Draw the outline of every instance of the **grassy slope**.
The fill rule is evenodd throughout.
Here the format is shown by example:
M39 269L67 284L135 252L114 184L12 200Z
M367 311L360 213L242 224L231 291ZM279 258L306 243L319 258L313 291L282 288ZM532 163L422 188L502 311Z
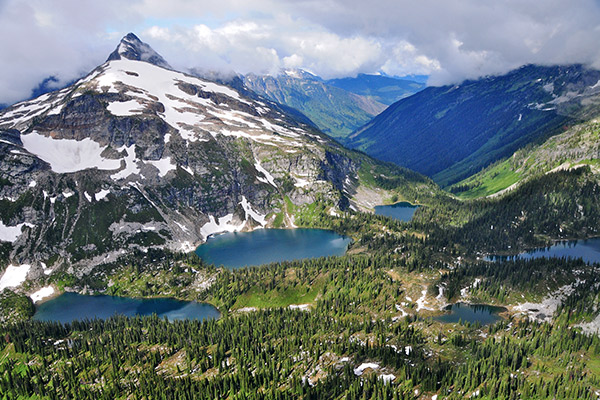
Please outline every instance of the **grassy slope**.
M510 157L494 164L482 171L450 187L461 199L470 199L488 196L507 188L516 183L548 172L563 165L567 168L572 168L581 165L590 165L594 171L600 164L598 157L600 146L600 125L595 119L591 121L575 126L563 133L552 137L539 146L525 148L516 152ZM468 190L460 190L461 187Z

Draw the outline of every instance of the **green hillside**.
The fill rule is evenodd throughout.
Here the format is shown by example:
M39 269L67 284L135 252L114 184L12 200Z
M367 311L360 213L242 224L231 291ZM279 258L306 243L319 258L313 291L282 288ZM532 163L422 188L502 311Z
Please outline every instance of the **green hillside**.
M531 145L517 151L510 157L494 164L480 172L450 187L449 190L461 198L467 199L492 195L530 178L536 177L557 169L573 169L588 165L593 171L597 172L600 165L600 125L596 119L592 119L591 121L577 125L558 135L552 137L540 145Z
M347 143L377 158L412 169L432 177L443 187L463 180L531 143L539 143L573 125L586 120L598 110L598 98L599 88L595 86L600 78L600 71L588 69L580 65L545 67L530 65L519 68L505 75L488 77L451 86L431 87L392 105L366 125L351 135Z

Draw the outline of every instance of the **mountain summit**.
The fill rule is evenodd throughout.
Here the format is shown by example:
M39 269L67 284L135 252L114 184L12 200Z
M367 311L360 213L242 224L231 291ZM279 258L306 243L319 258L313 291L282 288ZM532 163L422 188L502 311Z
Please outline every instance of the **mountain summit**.
M143 42L133 33L128 33L121 41L117 48L109 55L107 62L109 61L127 59L137 61L143 61L165 68L172 69L165 59L147 44Z

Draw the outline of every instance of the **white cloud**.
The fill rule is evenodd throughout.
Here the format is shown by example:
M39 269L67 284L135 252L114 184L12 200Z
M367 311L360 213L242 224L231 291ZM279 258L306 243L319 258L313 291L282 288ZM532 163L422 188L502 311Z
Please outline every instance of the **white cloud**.
M545 0L499 0L487 2L479 0L370 0L255 0L251 2L239 0L204 0L200 3L187 0L132 0L125 2L110 0L99 2L92 0L0 0L0 33L4 39L0 44L0 103L10 103L28 96L32 88L52 74L63 83L78 77L104 61L123 35L132 30L148 42L175 67L263 73L273 73L280 68L302 67L325 77L349 76L357 73L382 71L392 74L431 74L433 83L447 83L488 74L502 73L526 63L588 63L600 67L600 4L595 0Z
M438 60L432 59L425 55L420 53L414 45L403 40L398 43L390 46L386 53L387 57L380 69L384 72L390 75L396 75L400 76L412 74L423 74L427 75L435 72L441 70L441 66Z

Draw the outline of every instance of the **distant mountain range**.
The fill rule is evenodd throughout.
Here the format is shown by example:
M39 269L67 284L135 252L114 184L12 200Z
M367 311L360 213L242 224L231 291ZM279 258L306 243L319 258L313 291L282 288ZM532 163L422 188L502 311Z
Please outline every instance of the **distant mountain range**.
M441 185L446 186L462 180L480 171L492 163L510 155L529 143L539 143L577 123L588 119L598 111L600 103L600 71L589 69L581 65L561 66L543 66L527 65L504 75L488 77L451 86L429 87L418 93L395 103L350 136L346 143L379 159L393 162L433 177Z
M250 74L243 77L243 81L247 88L273 101L295 108L304 114L323 132L334 138L343 138L384 110L386 106L370 99L327 84L321 78L300 70L289 70L277 76L261 76Z
M397 101L410 96L424 89L427 80L427 76L418 76L406 78L398 78L381 75L359 74L355 77L348 77L344 78L327 80L327 84L371 99L378 102L389 106Z
M284 71L277 76L261 76L250 74L243 77L245 86L256 93L269 99L296 109L306 115L322 132L343 142L348 135L384 110L388 104L414 93L424 88L425 84L377 75L367 75L361 74L356 77L325 81L319 77L305 71L296 69Z

